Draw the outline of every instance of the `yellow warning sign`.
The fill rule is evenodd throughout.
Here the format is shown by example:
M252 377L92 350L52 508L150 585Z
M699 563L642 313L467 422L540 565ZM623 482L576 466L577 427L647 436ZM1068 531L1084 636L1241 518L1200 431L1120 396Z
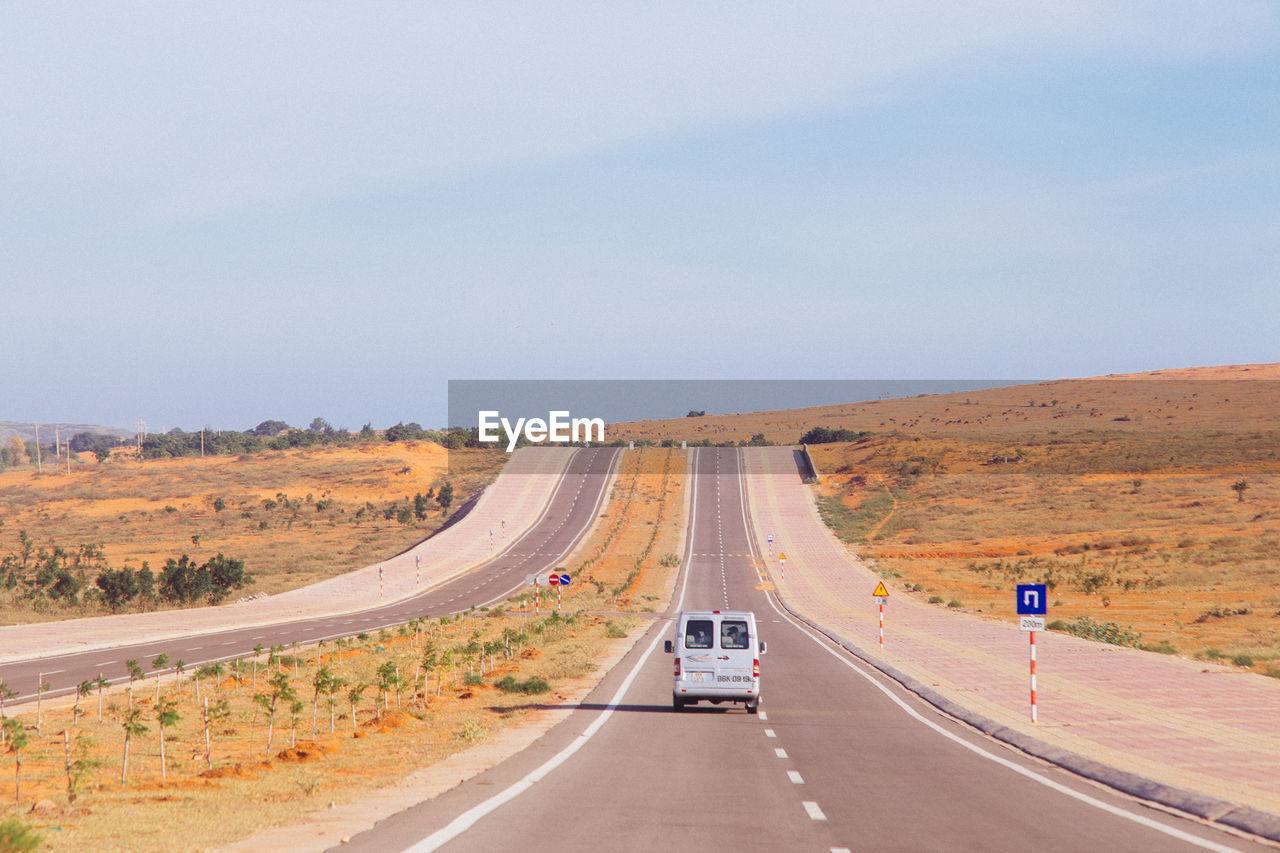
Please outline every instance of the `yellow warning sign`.
M786 553L781 553L783 554L780 554L779 559L784 562L787 558Z
M883 597L887 598L889 594L882 580L877 586L873 593L873 597Z

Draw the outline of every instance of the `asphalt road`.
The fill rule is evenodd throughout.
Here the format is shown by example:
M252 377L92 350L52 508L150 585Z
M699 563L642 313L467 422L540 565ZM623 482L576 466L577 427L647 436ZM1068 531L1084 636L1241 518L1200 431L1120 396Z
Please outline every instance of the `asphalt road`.
M752 849L769 851L942 850L1096 851L1100 850L1269 849L1126 799L983 738L935 711L795 623L778 609L754 567L746 527L739 453L732 449L697 449L684 569L675 604L571 716L521 753L443 794L388 818L335 850L572 851ZM751 717L738 705L699 705L678 714L671 709L671 659L660 648L673 631L671 616L683 609L754 609L769 653L761 658L761 714Z
M158 672L173 672L172 664L183 660L188 672L203 664L243 657L259 645L265 648L343 637L392 625L399 625L418 617L436 617L501 600L525 586L525 577L557 566L594 521L606 499L605 488L622 453L619 449L598 447L576 451L543 516L530 530L504 547L494 558L476 569L417 596L384 606L341 615L217 632L37 659L0 664L0 679L19 694L15 701L31 700L40 674L50 686L46 697L71 693L82 681L95 679L99 673L113 682L129 676L125 661L135 659L149 675L152 660L167 653L171 666Z

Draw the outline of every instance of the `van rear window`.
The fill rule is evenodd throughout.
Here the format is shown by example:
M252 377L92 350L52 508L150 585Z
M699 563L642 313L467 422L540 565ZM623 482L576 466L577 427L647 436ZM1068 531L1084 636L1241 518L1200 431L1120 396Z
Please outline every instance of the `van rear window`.
M722 649L749 649L749 640L746 620L731 620L725 619L721 624L721 637L720 644Z
M685 648L694 649L709 649L713 647L713 622L709 620L701 620L691 619L686 623Z

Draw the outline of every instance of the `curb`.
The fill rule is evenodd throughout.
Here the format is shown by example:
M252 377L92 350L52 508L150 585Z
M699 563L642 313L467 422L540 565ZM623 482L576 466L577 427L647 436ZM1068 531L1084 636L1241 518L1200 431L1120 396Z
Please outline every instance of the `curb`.
M935 690L862 649L855 644L798 612L789 604L779 591L775 589L777 600L790 615L824 636L860 660L892 679L942 712L991 737L1032 756L1131 796L1187 814L1213 824L1220 824L1274 842L1280 842L1280 816L1252 807L1243 806L1197 792L1170 786L1127 771L1121 770L1045 742L963 707Z

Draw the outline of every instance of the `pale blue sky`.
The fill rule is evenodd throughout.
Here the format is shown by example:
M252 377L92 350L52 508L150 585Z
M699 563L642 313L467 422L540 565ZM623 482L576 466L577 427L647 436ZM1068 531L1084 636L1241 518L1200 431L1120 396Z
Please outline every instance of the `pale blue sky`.
M615 4L8 4L0 12L0 273L9 357L0 376L0 419L244 429L270 417L305 426L316 415L340 426L444 423L448 378L1052 378L1195 365L1280 360L1280 6L1273 3L839 3Z

